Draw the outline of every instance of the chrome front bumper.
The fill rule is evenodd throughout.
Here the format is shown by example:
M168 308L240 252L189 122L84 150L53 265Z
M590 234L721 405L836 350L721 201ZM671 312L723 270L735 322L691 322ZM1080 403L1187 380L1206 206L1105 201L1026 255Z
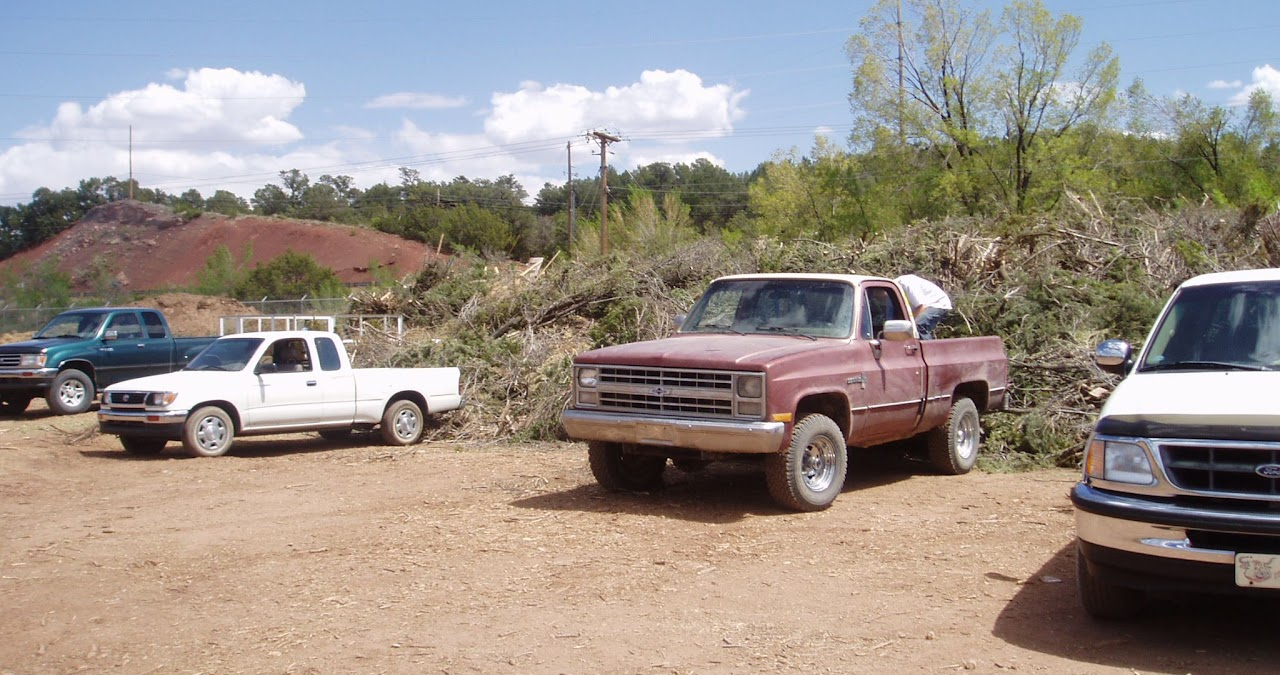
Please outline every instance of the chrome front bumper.
M100 425L115 423L132 424L158 425L163 426L175 424L182 424L186 420L189 410L145 411L100 409L97 414L97 419Z
M742 454L764 454L777 452L786 438L786 425L781 422L737 422L710 420L676 419L648 416L634 416L579 410L566 410L561 417L561 422L570 437L580 440L592 440L694 449L703 451Z
M1189 530L1273 537L1280 539L1280 513L1230 512L1183 506L1099 490L1084 483L1077 483L1071 491L1071 499L1075 507L1077 536L1083 541L1096 546L1143 555L1170 559L1227 565L1233 565L1236 551L1194 547L1187 536Z

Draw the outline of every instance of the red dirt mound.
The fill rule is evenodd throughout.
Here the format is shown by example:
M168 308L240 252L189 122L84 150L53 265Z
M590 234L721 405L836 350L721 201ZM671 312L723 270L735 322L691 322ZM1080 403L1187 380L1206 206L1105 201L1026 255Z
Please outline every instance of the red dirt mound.
M267 217L206 214L187 222L166 207L125 200L96 207L72 227L36 247L0 262L0 270L20 271L38 266L48 260L55 260L57 269L71 277L75 291L92 291L96 268L103 263L123 288L137 292L190 288L196 283L198 273L218 246L226 246L238 264L248 255L247 268L263 264L289 250L310 255L320 265L332 269L343 282L354 285L372 282L371 266L380 266L398 278L413 273L437 255L432 247L365 227Z

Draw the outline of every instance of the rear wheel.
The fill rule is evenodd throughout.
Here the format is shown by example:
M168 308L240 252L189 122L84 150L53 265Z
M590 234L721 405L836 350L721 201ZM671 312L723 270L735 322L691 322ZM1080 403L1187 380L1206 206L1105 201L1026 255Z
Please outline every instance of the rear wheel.
M55 414L62 415L78 414L88 410L92 403L95 395L95 388L93 382L86 373L79 370L70 369L60 372L54 379L45 398L49 407Z
M166 439L126 436L121 436L120 441L125 451L131 454L140 455L154 455L159 453L163 450L167 443Z
M187 452L193 457L214 457L224 455L231 447L234 437L234 427L229 415L221 408L214 406L207 406L197 410L188 417L184 425L182 443Z
M22 395L7 395L0 398L0 416L17 416L22 414L28 407L32 399L32 396Z
M1100 579L1090 571L1088 562L1077 545L1076 556L1077 586L1079 598L1083 607L1090 616L1099 619L1127 619L1136 616L1145 604L1146 595L1143 591L1111 584Z
M828 508L842 490L847 470L847 451L844 437L838 425L826 415L814 414L806 417L794 426L790 445L783 453L770 455L766 458L766 478L770 494L778 504L791 509L803 511L816 511Z
M627 444L591 440L588 444L590 468L599 485L610 490L650 491L661 487L667 462L665 457L640 454L627 451Z
M421 409L411 400L402 399L390 403L384 413L381 423L381 434L385 442L390 445L406 446L414 444L420 441L423 433L423 415Z
M958 475L969 472L976 462L981 432L979 416L975 405L970 398L959 398L954 401L945 424L929 432L927 442L930 462L935 469L943 474Z

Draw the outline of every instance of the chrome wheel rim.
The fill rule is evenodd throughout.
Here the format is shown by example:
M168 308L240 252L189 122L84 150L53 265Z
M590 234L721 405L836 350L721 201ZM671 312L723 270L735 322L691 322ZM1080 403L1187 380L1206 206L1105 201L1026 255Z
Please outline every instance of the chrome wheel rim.
M74 380L68 380L61 385L59 389L59 398L62 403L69 407L77 407L84 401L86 393L85 388L81 382Z
M805 486L810 490L816 493L820 493L830 488L835 480L837 463L837 450L834 443L825 436L818 436L806 447L802 459L801 474Z
M956 426L955 433L955 444L956 454L959 459L967 460L976 454L980 433L976 416L964 415Z

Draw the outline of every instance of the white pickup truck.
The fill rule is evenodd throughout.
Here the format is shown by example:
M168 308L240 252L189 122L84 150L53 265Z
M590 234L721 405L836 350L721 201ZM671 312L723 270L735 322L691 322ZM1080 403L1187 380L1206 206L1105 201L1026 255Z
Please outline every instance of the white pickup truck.
M426 416L456 409L462 405L458 368L353 368L341 338L334 333L307 331L273 331L230 335L217 339L180 371L124 381L105 388L97 416L100 432L118 435L125 450L136 455L161 453L168 441L179 440L190 455L209 458L227 453L235 436L318 431L325 438L342 439L354 431L380 427L382 438L390 445L411 445L421 440Z
M1280 598L1280 411L1275 398L1280 386L1280 268L1203 275L1184 282L1171 297L1141 351L1120 340L1106 340L1096 349L1095 362L1105 370L1125 375L1101 411L1086 450L1082 478L1072 491L1077 530L1077 578L1080 598L1088 614L1100 618L1127 618L1140 612L1148 591L1228 592Z

